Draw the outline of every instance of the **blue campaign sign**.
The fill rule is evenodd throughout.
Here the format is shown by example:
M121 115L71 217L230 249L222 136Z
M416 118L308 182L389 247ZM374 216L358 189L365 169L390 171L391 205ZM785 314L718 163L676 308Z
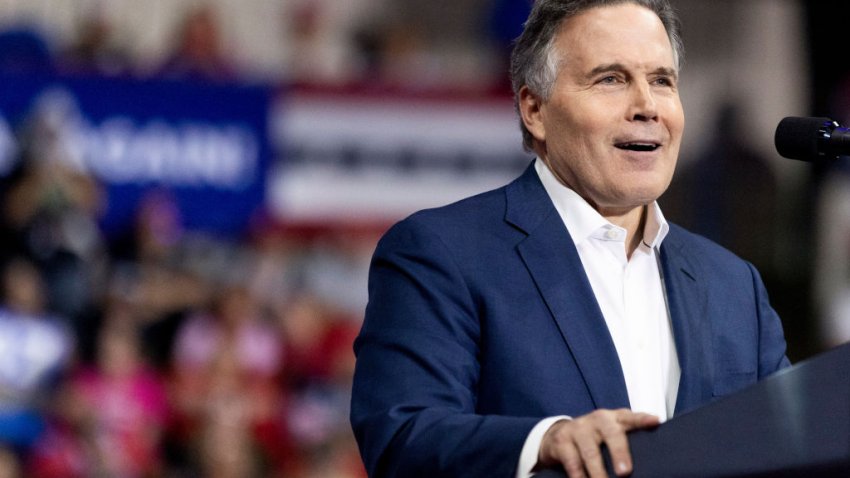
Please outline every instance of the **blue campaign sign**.
M251 217L263 204L265 197L265 181L270 155L267 126L271 93L268 88L189 82L92 77L67 77L51 75L0 75L0 173L8 171L23 141L38 141L42 150L60 150L63 160L98 179L104 186L108 195L107 208L101 221L106 234L120 233L130 226L141 198L152 190L166 190L175 199L186 227L232 236L243 231Z

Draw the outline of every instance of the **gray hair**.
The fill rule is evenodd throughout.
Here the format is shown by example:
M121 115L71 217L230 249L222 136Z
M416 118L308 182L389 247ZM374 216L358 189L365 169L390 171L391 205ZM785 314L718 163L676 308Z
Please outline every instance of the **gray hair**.
M683 60L684 48L680 32L680 23L677 15L668 0L536 0L520 37L516 40L511 57L510 71L515 106L519 112L519 91L524 85L543 100L548 100L558 73L559 60L554 50L554 41L557 31L564 21L586 10L593 8L629 3L642 6L654 12L660 19L666 31L672 47L675 67L679 69ZM533 144L533 137L520 117L520 123L524 147L531 151Z

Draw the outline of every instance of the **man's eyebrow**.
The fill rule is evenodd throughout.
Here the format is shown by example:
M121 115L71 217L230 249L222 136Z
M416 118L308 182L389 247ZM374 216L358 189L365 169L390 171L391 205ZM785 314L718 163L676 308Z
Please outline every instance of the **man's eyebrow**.
M674 79L678 79L678 72L675 68L667 67L660 67L653 71L653 74L669 77Z
M588 72L586 76L587 78L591 78L603 73L618 72L626 71L627 69L623 63L612 63L604 64L597 66ZM652 71L652 74L657 75L666 76L674 79L678 79L678 72L675 68L669 67L659 67Z
M621 71L625 71L626 69L625 65L618 63L611 63L607 64L598 65L587 73L586 77L591 78L603 73L616 72Z

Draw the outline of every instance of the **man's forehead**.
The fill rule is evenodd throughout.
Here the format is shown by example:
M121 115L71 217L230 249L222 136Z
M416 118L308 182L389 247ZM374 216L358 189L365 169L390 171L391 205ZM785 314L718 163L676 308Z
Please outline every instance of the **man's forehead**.
M640 5L629 3L593 7L583 10L576 14L562 20L556 31L556 37L617 36L625 32L638 30L643 34L652 33L652 36L643 36L644 41L649 41L662 36L667 39L667 44L672 48L667 30L660 18L654 11Z
M670 68L675 70L675 53L669 36L659 17L653 11L635 4L628 3L609 6L593 7L562 21L556 33L554 48L559 57L559 63L570 60L581 62L587 68L594 68L606 64L617 64L635 66L635 62L640 62L642 69Z

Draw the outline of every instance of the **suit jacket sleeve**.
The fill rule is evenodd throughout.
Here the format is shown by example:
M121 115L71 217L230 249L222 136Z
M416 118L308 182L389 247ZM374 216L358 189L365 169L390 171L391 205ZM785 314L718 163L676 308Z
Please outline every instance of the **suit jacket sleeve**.
M450 250L436 234L413 217L392 228L379 243L372 262L369 281L369 302L362 330L354 345L357 358L352 397L351 422L369 475L375 477L457 476L474 477L508 477L514 475L523 442L539 418L484 415L476 413L476 389L480 370L481 324L477 316L476 305Z

